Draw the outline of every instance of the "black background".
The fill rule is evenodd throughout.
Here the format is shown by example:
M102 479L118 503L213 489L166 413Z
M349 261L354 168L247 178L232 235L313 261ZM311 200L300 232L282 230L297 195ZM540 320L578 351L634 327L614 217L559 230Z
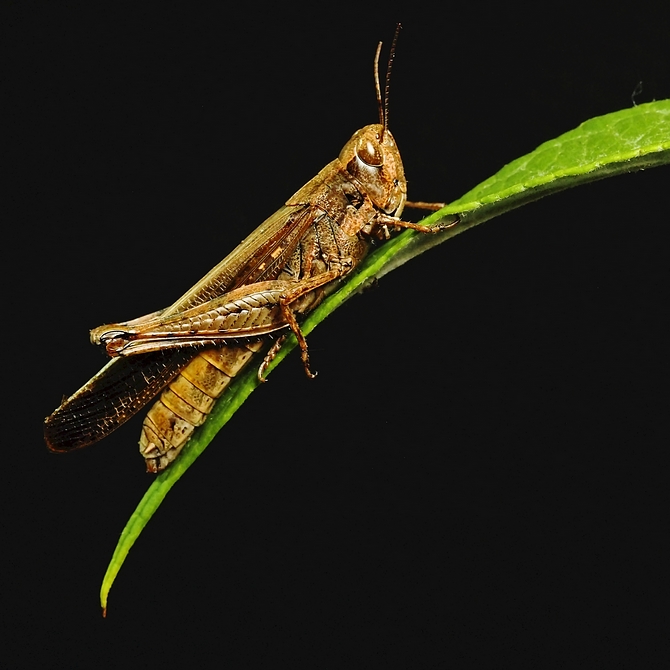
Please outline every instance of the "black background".
M49 454L42 443L42 418L102 366L105 357L87 343L90 327L147 313L170 303L331 159L357 128L377 120L371 64L377 40L390 42L397 19L403 21L391 89L391 127L402 153L412 199L454 200L508 162L591 117L628 107L639 81L638 103L670 97L667 17L634 3L599 14L595 7L526 9L443 3L435 14L397 13L379 5L369 17L354 7L314 5L307 11L167 3L82 6L21 3L5 12L9 170L5 264L6 403L4 451L4 664L10 667L114 667L198 664L238 667L389 667L427 667L439 656L439 667L498 666L509 658L538 668L657 656L666 636L668 540L668 359L667 166L611 179L546 198L472 230L402 267L329 318L309 339L318 379L309 383L294 356L249 401L170 494L133 548L110 594L108 619L99 617L98 589L117 537L150 482L136 449L140 417L92 448L65 457Z

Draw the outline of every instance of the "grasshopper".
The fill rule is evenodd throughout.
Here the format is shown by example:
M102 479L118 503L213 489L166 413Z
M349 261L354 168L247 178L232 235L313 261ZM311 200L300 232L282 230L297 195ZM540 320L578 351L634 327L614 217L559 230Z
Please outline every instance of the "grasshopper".
M392 230L411 229L430 234L455 224L458 220L428 228L400 219L405 205L438 210L443 203L407 203L407 184L398 148L388 126L388 90L398 31L396 30L389 56L383 100L379 77L379 59L382 43L378 44L373 64L380 123L360 128L342 148L339 157L326 166L171 307L132 321L101 326L91 331L92 343L103 345L113 360L45 420L45 438L49 449L63 453L101 440L161 393L144 420L139 446L149 472L159 472L173 462L195 430L206 419L216 401L254 355L266 346L269 338L278 336L265 354L258 372L260 381L289 331L297 337L306 374L312 378L307 342L300 329L299 318L315 308L336 285L362 261L374 241L388 239Z

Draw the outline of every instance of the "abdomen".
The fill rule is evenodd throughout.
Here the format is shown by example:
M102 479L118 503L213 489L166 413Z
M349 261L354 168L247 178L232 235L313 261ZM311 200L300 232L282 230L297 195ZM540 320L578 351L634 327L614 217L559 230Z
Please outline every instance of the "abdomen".
M140 451L146 461L148 471L156 473L166 468L179 454L197 427L203 424L217 400L263 344L262 340L238 345L230 345L202 350L193 359L163 391L145 417L140 438Z

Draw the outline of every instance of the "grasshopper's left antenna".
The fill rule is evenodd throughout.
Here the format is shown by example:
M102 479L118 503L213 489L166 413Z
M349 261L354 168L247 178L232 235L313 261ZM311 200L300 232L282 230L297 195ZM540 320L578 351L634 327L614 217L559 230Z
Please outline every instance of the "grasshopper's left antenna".
M389 105L389 98L390 80L395 53L395 49L401 26L398 22L395 32L390 51L386 75L384 98L384 120L383 122L384 130L388 129Z

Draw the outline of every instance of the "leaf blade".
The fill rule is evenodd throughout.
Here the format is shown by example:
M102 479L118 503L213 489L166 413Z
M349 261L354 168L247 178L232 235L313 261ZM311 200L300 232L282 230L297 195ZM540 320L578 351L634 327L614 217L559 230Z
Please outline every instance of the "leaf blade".
M301 328L307 335L332 312L371 281L388 273L424 251L498 215L549 194L598 179L658 165L670 163L670 100L663 100L597 117L558 137L542 144L532 152L510 163L445 208L422 220L423 225L432 225L449 215L460 214L461 224L435 235L423 235L407 231L387 243L367 258L343 285L306 318ZM107 606L109 591L130 549L171 488L193 463L258 385L253 362L232 384L179 458L164 472L156 478L140 502L123 531L104 577L100 595L103 612ZM296 346L295 338L290 336L268 369L268 375Z

